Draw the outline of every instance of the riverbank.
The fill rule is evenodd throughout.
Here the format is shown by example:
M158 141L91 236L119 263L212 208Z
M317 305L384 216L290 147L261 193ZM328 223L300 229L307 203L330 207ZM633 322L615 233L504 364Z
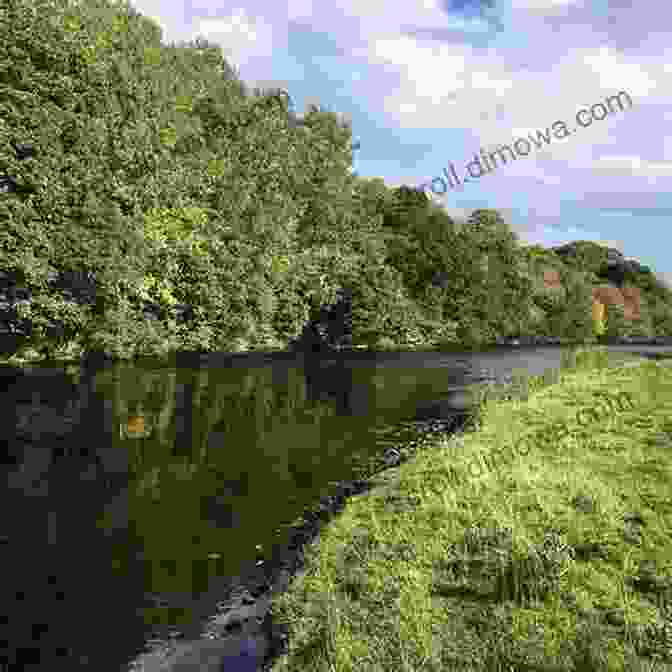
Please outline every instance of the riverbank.
M277 352L310 353L320 355L354 352L415 351L465 352L472 350L480 351L503 346L537 347L552 346L579 347L620 346L672 346L672 337L638 338L612 338L599 343L595 341L576 343L564 338L540 336L522 336L517 339L498 339L493 342L470 346L464 343L444 343L440 345L428 343L410 348L404 345L396 345L390 340L383 340L374 346L360 344L333 348L324 343L314 352L309 346L286 343L282 349L271 350L239 348L230 352L237 354L275 353ZM19 354L10 350L5 351L0 346L0 365L13 366L33 366L41 364L70 365L86 364L91 361L123 361L118 357L104 353L90 353L85 351L76 343L70 342L50 352L48 357L44 348L27 348ZM178 351L159 356L147 358L169 363L185 359L192 359L212 353L183 351Z
M652 361L608 367L604 358L595 353L580 360L575 370L562 371L556 384L542 387L533 379L529 398L484 402L479 428L426 448L398 467L376 475L377 487L349 501L342 512L305 551L305 569L270 605L274 622L287 624L288 648L272 665L273 672L299 671L437 670L672 670L672 423L672 369ZM632 401L622 406L601 403L617 395ZM600 409L587 424L583 410Z

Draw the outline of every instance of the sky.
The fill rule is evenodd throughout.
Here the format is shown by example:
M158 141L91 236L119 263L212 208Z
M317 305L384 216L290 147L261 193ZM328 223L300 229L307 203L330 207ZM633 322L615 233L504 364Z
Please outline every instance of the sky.
M480 207L498 209L523 243L556 246L574 240L590 240L613 247L653 269L659 278L672 287L672 137L665 134L672 121L672 46L672 5L662 0L510 0L336 0L328 3L306 0L131 0L132 7L161 26L163 44L192 40L200 36L217 45L248 87L286 89L299 116L311 103L337 113L352 125L354 150L353 171L364 177L381 177L391 189L402 184L422 188L452 216L461 220ZM490 162L476 166L476 156Z

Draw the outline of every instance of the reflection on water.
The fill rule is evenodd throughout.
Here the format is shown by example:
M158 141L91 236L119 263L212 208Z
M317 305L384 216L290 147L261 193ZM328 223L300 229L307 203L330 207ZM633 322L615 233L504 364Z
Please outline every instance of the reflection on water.
M284 355L219 357L192 368L117 363L96 371L37 367L28 375L2 369L7 389L2 400L4 469L8 487L1 489L0 546L4 570L0 600L9 614L6 637L16 663L22 659L29 671L35 646L43 649L36 663L42 669L67 661L68 669L120 670L150 639L170 637L171 632L196 633L247 561L262 563L288 535L288 525L330 489L333 482L361 476L363 466L397 442L424 404L438 402L442 416L464 405L464 386L489 378L501 378L515 369L535 373L560 365L560 348L518 350L456 355L425 353L343 354L323 360Z

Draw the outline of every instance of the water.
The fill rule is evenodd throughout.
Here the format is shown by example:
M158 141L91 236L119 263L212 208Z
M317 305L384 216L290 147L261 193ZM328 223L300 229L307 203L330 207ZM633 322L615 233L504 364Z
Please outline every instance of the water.
M537 374L560 367L562 347L526 347L465 354L417 353L340 353L321 360L288 353L204 356L187 367L118 363L92 371L73 366L37 366L18 373L6 366L0 369L4 391L0 432L4 480L0 489L1 604L9 624L1 627L10 646L0 660L9 669L42 670L65 664L69 670L123 671L142 650L180 635L197 638L245 566L267 562L273 549L287 543L291 525L338 481L364 477L387 450L405 440L439 413L445 419L469 406L474 383L508 380L512 373Z

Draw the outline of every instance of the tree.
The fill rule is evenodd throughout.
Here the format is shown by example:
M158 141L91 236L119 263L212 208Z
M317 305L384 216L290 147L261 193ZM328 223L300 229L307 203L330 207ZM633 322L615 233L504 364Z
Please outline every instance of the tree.
M604 304L596 300L593 304L592 316L593 322L593 332L596 337L600 337L604 335L606 331L605 310Z
M654 333L657 336L672 336L672 308L669 303L665 303L659 300L655 300L650 310L650 314Z
M10 224L2 229L1 265L26 268L34 283L41 283L51 267L88 268L95 272L98 288L107 299L104 318L91 323L88 345L105 347L122 333L145 343L167 340L174 327L163 323L152 326L147 339L140 334L146 325L133 316L145 300L199 301L195 331L208 330L210 347L227 348L227 342L280 328L289 332L299 330L305 313L296 294L302 284L326 300L335 290L334 282L314 282L326 274L327 265L319 254L300 255L297 230L311 207L320 211L318 244L338 236L349 216L351 135L348 129L337 129L333 116L316 111L306 117L305 129L291 131L287 114L273 94L249 97L221 57L221 50L197 39L196 44L163 46L159 28L126 5L95 1L84 5L38 2L39 7L17 0L14 13L2 27L3 60L22 61L22 82L9 82L6 99L12 99L1 141L33 139L42 160L25 167L9 162L8 171L35 191L31 201L13 196L0 213ZM198 207L198 226L189 240L173 235L156 238L145 228L148 220L180 228L182 213ZM291 307L285 321L276 320L277 307ZM46 297L36 296L36 306Z
M525 271L524 258L519 249L517 237L497 211L480 209L473 212L461 232L463 238L472 251L472 277L466 290L470 298L469 313L483 324L483 333L500 335L508 337L521 335L532 306L531 300L532 284ZM464 245L461 256L467 256Z
M522 335L537 327L577 338L592 332L588 289L610 251L586 240L569 246L576 256L519 246L517 238L497 210L476 209L465 224L456 222L420 190L404 185L391 189L381 180L352 175L352 128L336 114L313 105L297 124L285 93L274 90L249 92L218 47L205 41L162 45L160 28L123 1L11 0L0 21L0 269L22 279L34 297L28 310L35 338L42 338L51 320L61 320L84 347L123 357L182 349L226 350L232 348L278 347L300 334L312 311L334 303L340 290L352 289L354 338L374 343L385 335L399 345L462 337L474 343ZM635 282L646 293L657 332L672 331L672 292L638 264L630 264ZM94 276L97 300L91 305L70 305L47 282L55 271ZM546 254L567 271L562 294L554 298L535 291L537 267ZM176 316L185 305L191 309L192 321L184 325ZM150 305L159 311L159 320L143 319Z
M407 229L411 225L419 223L420 220L427 215L427 211L429 200L423 191L406 185L402 185L393 191L393 200L388 210L385 214L383 225L395 231L402 231Z
M591 338L594 334L592 288L586 280L585 273L567 277L566 281L567 287L566 306L567 314L566 329L563 335L575 342L583 342Z
M618 303L613 303L607 306L607 315L605 336L609 338L620 338L626 335L627 327L625 319L623 306Z

